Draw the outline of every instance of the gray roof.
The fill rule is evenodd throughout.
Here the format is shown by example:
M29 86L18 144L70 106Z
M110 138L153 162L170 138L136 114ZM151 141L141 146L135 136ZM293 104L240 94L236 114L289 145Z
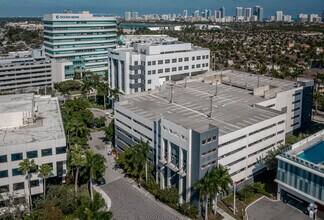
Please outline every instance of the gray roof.
M50 140L61 139L65 138L64 128L57 98L52 98L48 96L34 96L35 106L38 110L37 115L37 119L35 123L24 127L14 128L4 128L0 129L0 147L7 147L11 145L16 145L43 141ZM0 96L0 112L17 112L20 110L24 110L28 111L32 105L33 94L22 94L18 95L12 95ZM8 103L5 105L3 104Z
M245 90L231 86L221 84L217 86L217 97L213 97L213 111L212 118L208 117L210 106L210 96L215 95L216 86L200 82L190 82L185 89L184 84L174 85L173 92L174 102L170 103L171 92L170 85L166 85L162 90L158 92L154 91L147 95L141 94L136 94L124 97L126 100L118 104L133 112L142 116L150 120L154 120L158 117L163 117L173 122L186 128L190 128L199 132L203 132L209 129L211 124L220 128L220 135L227 134L251 125L277 116L284 113L271 109L262 108L252 105L265 100L261 97L253 96L249 90Z

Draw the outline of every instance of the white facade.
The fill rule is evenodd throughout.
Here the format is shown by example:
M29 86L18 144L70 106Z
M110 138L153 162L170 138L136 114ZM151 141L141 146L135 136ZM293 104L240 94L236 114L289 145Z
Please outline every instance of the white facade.
M195 47L189 43L177 42L165 42L160 44L134 44L134 48L119 48L114 50L110 50L108 54L109 60L108 64L110 73L108 81L111 88L117 88L125 94L129 94L137 92L152 90L160 86L167 81L176 81L185 77L203 73L209 70L209 59L210 51L206 49Z
M52 82L52 76L51 61L45 57L44 49L38 49L36 50L27 51L19 52L12 52L6 57L0 57L0 92L8 93L13 92L21 90L35 90L40 87L51 86Z
M84 70L88 70L103 75L107 70L107 52L109 48L116 48L116 17L96 16L85 11L77 14L68 13L62 14L45 14L43 18L44 24L44 43L46 55L52 59L61 60L67 60L73 62L75 69Z
M1 120L0 129L0 134L2 142L0 142L0 185L2 196L6 199L8 194L15 194L18 198L29 195L28 186L25 176L18 171L19 164L23 159L28 158L33 159L36 165L48 164L52 166L53 170L50 178L55 177L59 177L63 182L66 174L66 140L58 102L57 98L52 98L49 96L35 96L32 94L24 94L20 95L9 95L0 97L1 108L0 118L4 117L8 120ZM43 182L41 178L37 177L37 173L31 174L31 191L32 195L43 193Z
M283 11L277 11L276 14L276 21L279 22L283 21Z

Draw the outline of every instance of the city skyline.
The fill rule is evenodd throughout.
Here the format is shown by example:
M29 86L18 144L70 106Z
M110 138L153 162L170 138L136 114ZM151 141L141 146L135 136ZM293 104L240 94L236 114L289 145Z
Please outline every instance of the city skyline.
M324 7L324 3L317 0L311 0L307 1L299 0L294 0L287 2L283 2L279 0L270 1L260 0L231 0L227 1L221 0L217 1L213 0L206 0L204 4L195 0L186 1L184 0L179 0L175 6L171 0L167 0L163 2L155 1L141 0L135 3L134 1L126 0L122 1L112 0L108 2L103 0L94 0L90 2L85 0L81 0L77 6L73 1L69 0L66 1L60 0L53 2L40 2L36 0L17 0L14 3L8 0L2 0L0 3L0 17L31 16L41 16L46 13L60 12L66 9L70 9L75 12L86 10L96 13L115 14L119 16L123 16L125 11L138 11L140 15L153 13L158 14L169 13L182 14L183 10L188 10L188 15L191 15L193 11L206 9L217 10L222 6L226 8L226 15L235 15L236 7L250 8L259 5L264 8L265 17L273 15L278 11L284 11L285 14L291 14L294 18L300 13L316 13L320 14Z

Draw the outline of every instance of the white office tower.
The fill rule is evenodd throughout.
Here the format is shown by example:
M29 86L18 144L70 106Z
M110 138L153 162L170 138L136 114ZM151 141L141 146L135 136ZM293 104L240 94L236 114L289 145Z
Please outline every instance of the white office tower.
M276 21L279 22L283 21L283 11L277 11L276 14Z
M0 96L0 134L1 138L0 145L0 197L5 199L13 195L15 200L29 195L28 184L26 180L26 175L24 175L18 170L20 161L27 158L34 160L36 165L40 166L44 164L49 164L53 169L52 173L47 180L47 182L56 181L64 182L66 173L66 139L62 120L58 100L49 96L37 96L33 94L21 94L19 95L8 95ZM31 174L31 194L34 195L43 193L43 179L35 172Z
M85 11L78 14L71 13L65 14L45 14L43 18L44 26L44 43L46 56L56 60L67 60L72 62L76 71L84 72L85 71L90 71L103 76L108 69L107 64L107 52L109 48L116 48L116 17L96 16Z
M215 10L215 19L221 19L222 18L221 15L221 11L219 11Z
M125 20L128 21L131 19L131 12L125 12Z
M133 14L132 18L135 20L139 19L138 18L138 12L133 12Z
M309 14L308 18L308 22L311 23L315 23L320 21L318 14Z
M188 17L188 10L184 10L183 13L183 17L186 18Z
M304 23L308 21L308 15L306 14L299 14L298 17L298 22Z
M292 19L291 15L284 15L283 17L283 21L286 22L290 23L292 20Z
M243 15L243 7L236 7L236 17L242 17Z
M194 11L193 17L194 16L196 18L200 17L200 13L199 10L198 10Z
M264 10L262 7L258 9L258 13L257 18L258 16L258 21L263 21L264 17Z
M192 76L204 73L209 69L209 62L210 50L194 46L190 43L187 43L175 41L176 42L148 43L140 43L136 44L132 47L115 49L109 51L108 56L109 73L108 82L111 88L118 88L123 94L129 94L144 91L148 91L160 86L165 82L181 80L187 76Z
M252 16L252 8L245 8L245 19L249 20Z

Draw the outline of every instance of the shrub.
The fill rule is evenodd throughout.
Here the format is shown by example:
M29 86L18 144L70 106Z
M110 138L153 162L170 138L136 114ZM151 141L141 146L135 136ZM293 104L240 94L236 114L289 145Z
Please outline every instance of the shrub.
M179 194L177 189L173 187L169 187L171 188L161 189L160 188L157 192L157 193L156 197L161 201L168 204L177 204L179 200Z
M180 205L178 209L176 210L179 212L184 215L185 215L190 218L193 219L197 218L196 217L199 213L198 208L196 206L186 203L181 205Z

